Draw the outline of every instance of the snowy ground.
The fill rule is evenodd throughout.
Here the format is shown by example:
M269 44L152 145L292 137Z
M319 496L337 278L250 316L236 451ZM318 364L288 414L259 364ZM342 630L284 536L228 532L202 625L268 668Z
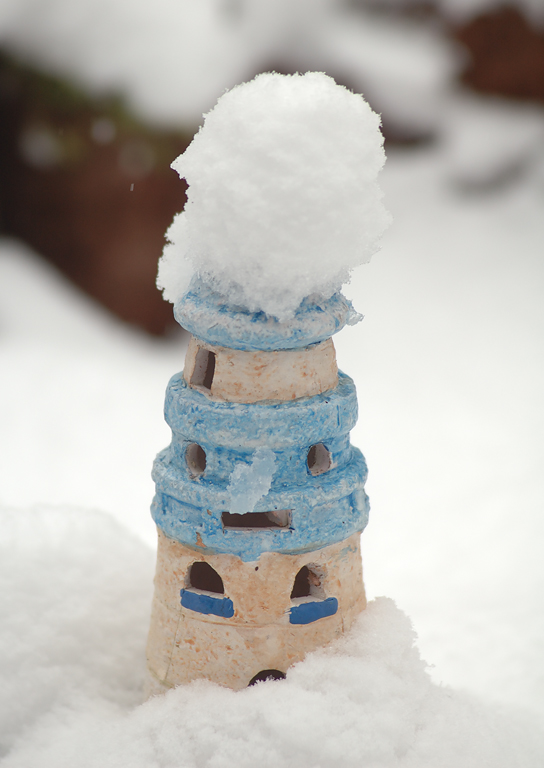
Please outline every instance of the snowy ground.
M381 253L357 274L349 291L366 320L336 337L340 367L357 380L361 418L351 438L366 454L370 469L371 522L363 537L365 579L370 596L387 594L412 618L423 658L434 665L433 678L479 695L484 701L524 707L544 716L544 638L542 542L543 441L544 229L544 177L538 168L528 170L492 193L461 192L452 183L447 159L440 149L391 153L382 183L395 220ZM89 649L89 667L82 661L74 679L104 665L102 641L113 642L115 659L122 659L123 640L107 628L118 597L130 594L140 627L131 637L128 659L135 666L143 656L145 605L149 601L153 554L117 529L107 517L72 512L24 512L35 504L104 510L150 547L155 540L148 509L153 490L149 475L153 455L170 440L162 418L162 397L169 376L183 366L183 341L153 342L117 324L17 243L3 242L0 253L0 505L21 509L6 528L10 537L2 571L3 608L14 616L2 641L6 663L9 720L5 751L26 726L27 753L20 744L1 766L74 766L67 746L61 761L53 746L63 729L73 731L88 751L106 714L92 712L91 697L74 706L77 684L63 710L50 716L50 686L56 686L64 649ZM33 593L59 596L64 588L71 606L77 605L76 569L67 549L71 538L81 563L100 563L102 570L86 577L112 581L104 620L89 635L56 609L49 613ZM97 675L97 687L111 687L112 727L137 733L140 714L123 715L138 699L139 675L112 669L124 682L120 691ZM431 749L429 760L413 758L370 765L438 765ZM111 555L118 535L126 568L120 579ZM521 750L522 766L541 765L544 754ZM33 690L32 676L23 672L37 668L50 682ZM118 616L119 632L135 620L127 609ZM182 764L233 766L227 756L221 759ZM26 616L41 616L36 633L25 629ZM179 697L162 714L175 722ZM379 613L373 607L373 631L380 631ZM156 757L143 765L176 765ZM10 650L28 651L31 664ZM58 620L65 645L56 645ZM498 765L491 757L473 765ZM344 765L358 765L355 759L345 756ZM410 647L401 621L397 629ZM50 641L59 657L44 649ZM388 627L400 621L391 612ZM43 552L34 539L44 536ZM28 574L35 563L36 583ZM68 574L59 576L64 561Z
M212 108L221 92L272 67L301 71L315 70L341 74L357 92L363 89L375 109L412 134L432 132L439 121L444 94L460 66L459 54L437 28L385 20L343 0L200 0L156 0L152 4L143 0L4 0L0 5L0 43L13 53L52 72L68 76L94 93L121 93L132 108L148 122L192 126L200 125L202 113Z

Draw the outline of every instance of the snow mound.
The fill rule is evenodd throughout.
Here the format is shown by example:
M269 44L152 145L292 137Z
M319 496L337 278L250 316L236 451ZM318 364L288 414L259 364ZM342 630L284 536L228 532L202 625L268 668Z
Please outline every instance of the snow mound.
M1 768L203 768L278 768L363 768L430 768L535 768L544 762L544 738L534 725L515 711L500 713L463 694L432 684L414 643L415 635L406 616L386 597L371 602L350 634L290 670L285 681L264 683L237 693L204 681L180 688L138 706L141 695L154 555L106 515L80 510L41 509L30 511L0 511L0 650Z
M143 652L151 603L154 553L106 514L71 508L42 507L27 511L0 509L0 757L20 738L25 739L48 713L70 712L83 701L86 708L98 706L101 712L110 707L129 707L140 703L145 660Z
M159 265L158 284L166 299L175 303L183 297L194 272L233 303L283 319L289 319L306 296L316 293L328 298L349 280L352 269L371 259L390 220L376 178L385 161L379 118L360 95L353 94L322 73L311 72L304 75L263 74L223 95L186 151L171 166L190 184L185 210L177 215L167 233L168 242Z

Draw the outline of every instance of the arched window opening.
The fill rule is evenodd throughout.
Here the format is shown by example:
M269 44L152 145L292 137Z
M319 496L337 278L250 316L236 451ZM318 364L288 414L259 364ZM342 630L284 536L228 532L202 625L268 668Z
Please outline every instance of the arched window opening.
M300 569L295 578L291 595L291 599L310 597L314 597L318 599L324 598L323 581L323 572L317 566L305 566Z
M187 466L191 475L195 477L202 475L206 468L207 461L204 449L198 443L192 443L187 447L185 455Z
M190 566L188 580L188 586L196 589L219 594L224 594L224 586L221 578L215 569L205 562L197 561Z
M280 680L285 679L286 675L282 672L278 670L270 669L266 669L268 670L263 670L256 674L251 680L248 685L248 687L255 685L256 683L273 680Z
M215 371L215 364L216 358L215 353L209 350L200 348L196 354L194 367L190 382L190 385L205 388L203 389L211 390L213 380Z
M291 599L295 598L306 597L310 595L310 591L309 570L307 566L303 566L296 575L291 595Z
M310 473L314 476L327 472L331 467L331 456L330 452L323 443L318 443L310 447L307 456L307 463Z

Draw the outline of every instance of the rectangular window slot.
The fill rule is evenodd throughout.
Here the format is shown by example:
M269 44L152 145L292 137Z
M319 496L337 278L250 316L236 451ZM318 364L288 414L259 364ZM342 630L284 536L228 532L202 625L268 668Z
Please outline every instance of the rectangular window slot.
M215 353L205 349L199 349L196 355L194 367L190 382L191 386L201 387L210 391L212 384L215 371Z
M224 512L222 514L222 521L224 529L289 529L291 521L291 510L275 510L263 512L255 512L243 514Z

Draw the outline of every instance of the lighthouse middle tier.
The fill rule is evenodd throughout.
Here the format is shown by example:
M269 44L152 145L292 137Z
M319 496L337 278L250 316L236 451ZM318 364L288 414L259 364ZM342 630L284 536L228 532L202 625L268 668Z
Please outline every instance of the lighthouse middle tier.
M340 294L320 303L304 302L292 320L283 324L262 313L253 314L231 305L198 283L176 307L176 318L192 332L183 372L173 376L166 391L165 418L172 430L172 444L157 456L153 472L157 492L151 510L159 531L159 548L148 652L149 692L156 692L202 677L239 690L260 677L284 675L289 666L346 631L365 604L359 537L367 522L369 505L364 489L367 471L363 454L350 444L349 434L357 419L357 398L352 379L338 371L331 336L353 317L351 306ZM241 510L233 501L234 478L245 476L265 482L263 493Z

